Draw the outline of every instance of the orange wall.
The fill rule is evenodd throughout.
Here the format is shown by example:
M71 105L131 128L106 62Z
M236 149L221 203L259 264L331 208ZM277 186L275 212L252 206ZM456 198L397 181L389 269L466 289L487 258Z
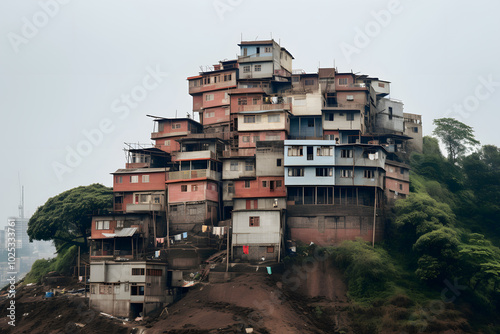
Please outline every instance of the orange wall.
M205 181L193 181L191 182L185 182L171 183L168 185L169 199L169 203L175 203L195 201L201 201L210 200L218 203L218 193L217 184L213 182ZM187 191L183 192L181 191L182 185L187 185ZM192 186L197 186L197 190L193 191Z
M175 152L180 150L180 144L175 140L183 137L185 136L178 136L176 137L171 137L159 139L156 139L156 141L155 146L160 149L166 152L170 153ZM165 145L165 141L167 141L170 140L170 145L168 146Z
M221 90L223 91L214 91L208 92L203 94L203 99L202 103L203 103L202 107L205 108L217 107L218 106L225 105L229 104L229 94L226 100L225 96L226 90ZM210 101L206 101L206 96L210 94L214 96L214 99Z
M140 191L161 190L165 189L165 172L157 172L155 173L145 173L123 174L117 174L113 175L113 192L125 192ZM138 178L138 183L130 183L130 177L137 174ZM149 183L142 183L142 175L149 175ZM122 183L117 183L118 177L122 176Z
M286 197L286 189L284 183L284 177L277 177L267 176L265 177L258 177L254 180L250 180L250 188L245 188L245 180L238 180L234 182L235 191L234 198L247 198L270 197ZM281 180L282 184L280 188L275 188L273 192L270 190L269 183L272 180ZM267 187L262 187L262 181L267 181Z
M219 107L215 107L217 108L212 108L204 110L203 115L203 123L204 125L213 124L224 122L229 122L230 120L230 114L226 115L226 110L230 111L229 110L229 108ZM213 117L206 117L207 113L213 113L211 112L215 113Z

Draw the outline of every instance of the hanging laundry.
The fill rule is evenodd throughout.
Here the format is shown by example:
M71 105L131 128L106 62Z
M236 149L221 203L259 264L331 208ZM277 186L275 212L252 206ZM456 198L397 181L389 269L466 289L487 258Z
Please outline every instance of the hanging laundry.
M219 227L213 227L213 235L221 236L221 229L223 228Z
M208 230L208 226L206 225L202 225L202 232L206 232Z
M271 267L266 267L267 271L267 272L270 276L272 274L272 270Z
M243 246L243 254L249 254L249 246Z
M157 245L158 244L163 244L164 243L164 239L166 238L156 238Z
M178 241L182 240L182 234L178 234L174 236L174 238L177 242Z
M182 233L182 238L185 239L187 238L187 232L183 232L185 233Z
M161 257L160 256L160 251L155 251L155 258Z

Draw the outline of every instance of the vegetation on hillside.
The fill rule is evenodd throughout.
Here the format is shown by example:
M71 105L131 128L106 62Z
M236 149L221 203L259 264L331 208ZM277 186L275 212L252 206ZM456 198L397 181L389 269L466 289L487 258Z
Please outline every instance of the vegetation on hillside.
M397 201L386 226L386 238L384 243L373 248L362 241L346 242L331 251L334 263L344 270L350 297L356 303L351 314L359 332L397 331L414 332L437 332L448 330L459 332L482 331L486 333L500 332L500 325L496 316L500 311L500 148L486 144L470 155L465 155L468 150L479 143L474 137L471 128L453 119L441 119L434 122L437 126L435 133L445 145L448 155L447 159L440 153L438 138L424 137L423 153L411 153L410 164L412 169L410 195L404 200Z

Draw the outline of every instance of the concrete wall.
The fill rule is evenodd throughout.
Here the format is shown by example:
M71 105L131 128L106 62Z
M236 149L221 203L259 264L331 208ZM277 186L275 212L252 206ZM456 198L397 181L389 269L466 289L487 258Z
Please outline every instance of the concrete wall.
M249 113L247 112L238 114L238 131L266 131L285 130L287 133L289 130L289 124L288 113L281 111L275 111L277 112L255 113ZM245 116L255 116L255 123L245 123ZM275 117L279 117L279 122L269 122L269 116Z
M402 102L388 99L387 98L383 98L377 101L377 110L375 122L376 131L379 132L395 131L396 132L404 132L403 104ZM392 108L392 118L390 113L389 108Z
M307 94L299 93L286 94L287 97L292 97L293 101L292 103L294 115L321 115L321 110L323 106L323 96L319 89L315 91Z
M247 159L227 159L223 161L223 180L243 178L255 177L256 173L255 166L255 159L251 158Z
M169 210L170 228L173 230L182 232L189 231L194 231L196 232L201 230L201 225L206 225L218 222L218 213L219 209L216 202L208 201L202 201L200 202L185 202L173 205L169 204Z
M277 245L280 241L281 214L281 210L266 211L256 210L246 210L244 211L233 211L233 215L232 219L233 223L233 238L232 242L233 246L240 245ZM250 217L260 217L260 226L249 226Z
M348 109L346 108L328 108L323 110L323 128L326 130L359 130L364 131L365 124L364 119L364 115L359 108ZM330 113L333 113L333 121L327 120ZM348 114L353 114L353 120L347 120Z
M283 141L271 141L269 142L262 142L257 144L256 157L256 176L284 176L284 150Z
M234 183L235 187L235 191L234 198L244 198L285 197L286 195L286 191L284 177L272 176L262 176L257 178L254 180L236 180ZM274 181L275 187L274 189L271 189L270 184L271 181ZM277 181L281 181L281 185L279 188L277 185ZM266 186L264 187L263 181L266 181ZM247 184L250 187L246 187Z
M284 166L331 166L335 165L335 141L325 140L285 140L284 145ZM318 149L325 146L331 147L331 155L327 156L318 155ZM292 150L294 146L298 146L302 147L303 156L290 155ZM312 146L313 155L311 160L308 160L307 151L308 146Z

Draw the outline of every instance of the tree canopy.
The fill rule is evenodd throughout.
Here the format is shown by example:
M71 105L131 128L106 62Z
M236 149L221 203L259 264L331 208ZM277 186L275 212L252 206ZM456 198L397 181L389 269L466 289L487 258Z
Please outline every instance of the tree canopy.
M37 240L54 241L56 248L67 247L73 245L82 246L87 250L87 234L91 227L92 215L97 214L102 211L111 208L112 204L112 189L99 184L93 184L88 186L82 186L71 189L49 199L43 206L39 207L28 223L28 233L30 241Z
M433 120L433 123L436 127L433 132L444 144L448 153L448 157L450 161L455 162L457 158L463 155L472 146L480 145L480 142L474 138L473 128L453 118L441 118Z

